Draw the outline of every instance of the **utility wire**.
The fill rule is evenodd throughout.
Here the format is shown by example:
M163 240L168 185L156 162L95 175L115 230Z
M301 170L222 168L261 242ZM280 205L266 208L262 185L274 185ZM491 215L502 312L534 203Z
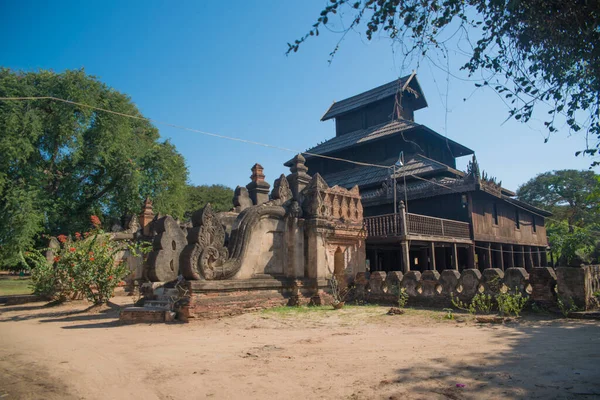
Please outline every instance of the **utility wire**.
M310 155L310 156L344 162L357 165L372 167L390 170L394 166L389 166L362 162L351 160L304 151L300 151L288 148L224 135L200 130L170 123L136 115L127 114L90 105L73 101L50 96L26 96L24 97L0 97L1 101L19 101L48 100L60 102L76 106L84 107L90 109L124 117L147 121L155 124L159 124L182 130L188 131L222 139L260 146L298 154ZM420 180L448 189L453 193L458 192L457 190L441 183L408 173L404 173L414 178ZM562 223L563 221L548 217L530 210L519 205L512 203L514 206L530 213L552 221ZM577 226L569 225L571 227L579 229L584 229ZM600 233L600 231L589 231L596 233Z

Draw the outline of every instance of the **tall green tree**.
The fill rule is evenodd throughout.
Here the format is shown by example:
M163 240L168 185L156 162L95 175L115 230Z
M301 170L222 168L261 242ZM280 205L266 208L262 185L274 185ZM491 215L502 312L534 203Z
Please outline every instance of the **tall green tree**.
M48 99L21 101L0 100L0 264L9 265L18 261L20 252L33 244L41 233L56 234L87 230L89 226L89 214L96 214L106 220L119 218L123 214L138 213L144 198L149 195L154 201L156 211L182 217L185 209L187 169L183 158L169 141L160 142L159 131L143 117L129 97L113 89L81 70L68 71L57 73L50 71L24 72L0 68L0 97L27 97L50 96L138 117L130 118Z
M589 170L585 171L571 170L560 170L540 174L517 189L517 195L520 200L553 212L553 218L547 220L546 225L549 241L553 254L560 265L578 265L582 263L598 262L598 253L600 246L600 210L598 194L600 190L600 176Z
M215 185L210 185L188 186L188 197L186 211L186 216L189 217L195 211L203 207L208 203L210 203L213 209L217 212L229 211L234 207L232 202L234 190L224 185L217 184Z
M338 32L341 42L348 32L363 32L368 40L378 37L390 38L396 46L395 51L413 59L427 58L435 65L452 53L458 53L467 58L461 68L475 78L483 76L475 86L489 86L506 99L510 116L522 121L529 121L535 108L541 107L544 113L549 109L545 122L550 134L565 122L572 132L586 132L586 146L580 153L596 156L600 148L600 44L600 1L593 0L330 0L306 34L288 45L288 53L296 52L305 41L326 30ZM339 50L339 42L330 55L332 56Z
M598 200L594 197L594 193L600 190L600 176L589 170L585 171L571 170L560 170L541 173L518 188L517 195L519 199L552 212L555 218L566 221L570 227L570 231L577 227L582 227L600 223L600 216L598 212Z

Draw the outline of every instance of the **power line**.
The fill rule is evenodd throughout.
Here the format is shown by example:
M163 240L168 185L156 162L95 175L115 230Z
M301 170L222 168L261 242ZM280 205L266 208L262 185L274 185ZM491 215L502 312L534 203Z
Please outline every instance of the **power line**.
M304 151L300 151L280 146L273 145L224 135L200 130L170 123L136 115L127 114L94 106L51 96L26 96L22 97L0 97L0 100L7 101L49 100L60 102L76 106L84 107L90 109L124 117L147 121L155 124L159 124L182 130L201 134L222 139L260 146L298 154L310 155L310 156L344 162L357 165L379 168L390 170L393 166L388 166L351 160ZM408 173L409 176L447 189L454 193L458 192L457 190L448 186L432 180L424 178ZM530 210L519 205L512 203L514 206L530 213L552 221L562 223L563 221L548 217ZM573 225L568 226L579 229L584 229ZM600 233L600 231L593 230L589 232ZM404 184L405 189L407 184Z
M38 97L0 97L0 100L9 101L42 100L49 100L56 101L87 108L112 114L124 117L147 121L155 124L159 124L182 130L233 141L235 141L285 151L297 154L303 154L321 158L350 163L358 165L388 169L391 167L381 165L356 161L313 153L304 151L300 151L284 147L229 136L200 130L170 123L150 118L127 114L90 105L50 96L40 96Z

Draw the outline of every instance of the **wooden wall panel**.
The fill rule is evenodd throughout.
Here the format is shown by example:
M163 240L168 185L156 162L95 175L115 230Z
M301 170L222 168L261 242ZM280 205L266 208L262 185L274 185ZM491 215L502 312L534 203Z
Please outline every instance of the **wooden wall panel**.
M476 192L471 195L472 207L473 209L472 218L474 237L476 241L498 242L539 246L547 246L547 240L543 217L535 216L530 212L517 207L503 200L484 193ZM495 203L498 215L498 224L495 224L493 216L493 209ZM519 227L517 227L516 221L516 210L518 210L519 222ZM535 230L533 225L535 222Z

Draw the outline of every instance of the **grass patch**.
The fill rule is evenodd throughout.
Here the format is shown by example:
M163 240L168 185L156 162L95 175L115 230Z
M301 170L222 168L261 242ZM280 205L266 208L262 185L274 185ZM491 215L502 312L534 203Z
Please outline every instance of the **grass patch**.
M292 316L309 314L312 315L322 315L331 313L333 315L339 315L341 316L351 314L359 314L363 313L372 314L387 311L386 308L375 304L355 305L350 305L346 304L341 310L334 310L331 305L321 306L301 306L297 307L283 306L275 307L263 310L262 311L263 314L273 314L281 316Z
M22 279L0 279L0 295L9 295L28 294L33 293L30 287L31 281L29 278L24 278Z
M301 306L297 307L289 306L280 306L263 310L262 313L265 314L290 315L294 315L312 313L316 313L328 311L334 311L331 306Z

